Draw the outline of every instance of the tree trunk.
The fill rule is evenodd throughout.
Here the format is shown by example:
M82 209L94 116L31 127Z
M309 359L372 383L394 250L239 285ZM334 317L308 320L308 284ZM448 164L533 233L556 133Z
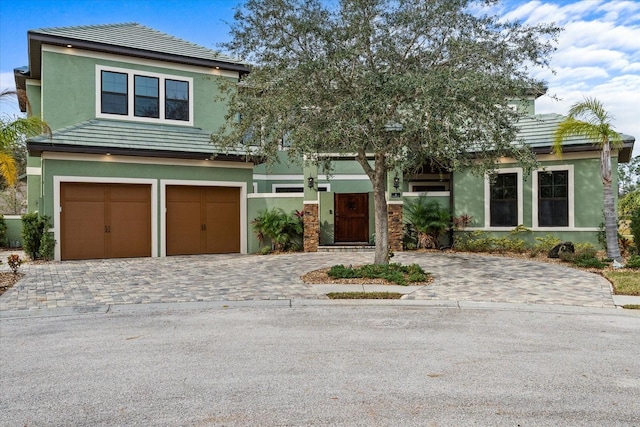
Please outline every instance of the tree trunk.
M612 178L610 142L606 141L603 145L601 153L601 170L603 185L604 213L605 221L605 230L607 250L607 257L618 261L622 261L618 243L618 237L617 216L615 206L614 195L612 185Z
M375 220L375 255L374 264L389 264L388 223L388 215L386 197L386 172L383 158L382 164L378 164L378 156L376 156L375 173L375 178L373 182Z

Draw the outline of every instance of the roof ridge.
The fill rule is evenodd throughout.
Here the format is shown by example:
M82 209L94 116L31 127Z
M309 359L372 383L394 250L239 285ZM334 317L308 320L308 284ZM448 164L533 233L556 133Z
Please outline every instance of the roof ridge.
M74 29L91 29L102 28L119 27L140 25L139 23L131 21L133 22L103 24L82 25L78 25L55 27L43 27L35 29L29 31L33 32L52 31L56 31Z

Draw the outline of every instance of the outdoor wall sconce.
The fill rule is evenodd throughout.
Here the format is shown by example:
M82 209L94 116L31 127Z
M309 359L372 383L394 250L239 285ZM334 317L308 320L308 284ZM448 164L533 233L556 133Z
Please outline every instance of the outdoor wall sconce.
M314 187L314 179L311 175L308 179L308 184L307 182L308 188L313 189Z
M396 175L393 180L393 187L397 190L398 190L400 183L399 177Z

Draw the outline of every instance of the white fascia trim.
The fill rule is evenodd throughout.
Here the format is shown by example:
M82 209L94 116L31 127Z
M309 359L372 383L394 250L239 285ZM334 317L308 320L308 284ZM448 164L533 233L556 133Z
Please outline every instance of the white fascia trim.
M95 64L96 73L95 88L96 92L95 103L95 110L96 118L125 120L137 122L161 124L167 124L179 126L193 126L194 114L193 78L189 77L158 73L127 68L113 67ZM128 114L124 115L101 113L101 71L113 72L127 74L127 90ZM135 98L135 75L142 75L146 77L153 77L159 79L159 118L139 117L135 116L134 100ZM189 90L189 121L165 119L165 79L184 81L188 82Z
M523 224L524 213L523 212L523 169L520 167L516 167L512 168L501 168L497 170L497 174L516 173L517 175L517 195L518 215L517 224ZM484 184L484 210L485 220L484 229L489 230L500 231L511 230L516 226L510 227L490 227L490 182L489 175L485 175Z
M37 176L42 175L42 168L40 167L26 167L26 171L27 175L35 175Z
M22 216L20 215L4 215L4 219L7 220L21 220Z
M219 76L233 78L238 78L240 74L236 71L224 70L206 67L201 67L190 65L138 58L128 56L105 53L43 44L42 51L44 51L68 55L109 61L124 62L136 65L154 67L165 69Z
M46 152L46 151L41 154L42 159L59 160L100 162L111 163L144 164L181 166L211 167L237 169L253 169L253 164L245 162L229 162L210 160L158 158L154 157L146 157L94 154L72 153Z
M390 201L388 200L386 201L387 205L402 205L405 203L402 201Z
M574 165L570 164L566 165L546 166L540 169L534 170L532 173L532 229L537 230L552 231L571 230L575 229L575 223L574 206L575 202L574 195L575 191L574 182ZM566 227L539 227L538 210L538 173L545 171L568 171L568 217L569 225Z
M298 198L303 199L303 193L252 193L254 194L249 194L248 193L247 198L253 199L274 198Z
M254 174L253 176L253 180L273 181L304 181L304 175L273 174L275 175L265 174ZM328 179L325 174L318 174L317 178L318 182L328 182L334 180L341 180L368 181L369 177L365 174L337 174L331 175Z
M450 195L450 191L429 191L425 192L404 192L402 193L403 197L415 197L419 196L436 197L449 197Z
M247 254L247 182L219 181L187 180L160 179L160 205L162 210L162 214L160 218L161 233L160 252L160 257L166 257L166 217L167 213L166 200L166 187L175 185L179 186L222 187L229 187L240 188L240 253Z
M90 183L119 184L146 184L151 186L151 257L158 257L157 243L158 241L158 233L157 220L158 216L157 189L158 183L156 179L136 178L102 177L62 176L53 176L53 191L54 227L53 227L56 244L54 254L54 260L61 261L61 224L60 220L61 206L60 193L61 183L69 182Z

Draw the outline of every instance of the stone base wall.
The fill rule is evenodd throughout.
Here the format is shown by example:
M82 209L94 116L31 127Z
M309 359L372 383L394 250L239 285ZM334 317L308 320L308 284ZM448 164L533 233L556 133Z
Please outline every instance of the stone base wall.
M304 233L303 238L304 252L318 252L320 231L319 222L319 204L304 204Z
M387 204L388 218L388 228L389 246L392 251L403 251L403 204Z

